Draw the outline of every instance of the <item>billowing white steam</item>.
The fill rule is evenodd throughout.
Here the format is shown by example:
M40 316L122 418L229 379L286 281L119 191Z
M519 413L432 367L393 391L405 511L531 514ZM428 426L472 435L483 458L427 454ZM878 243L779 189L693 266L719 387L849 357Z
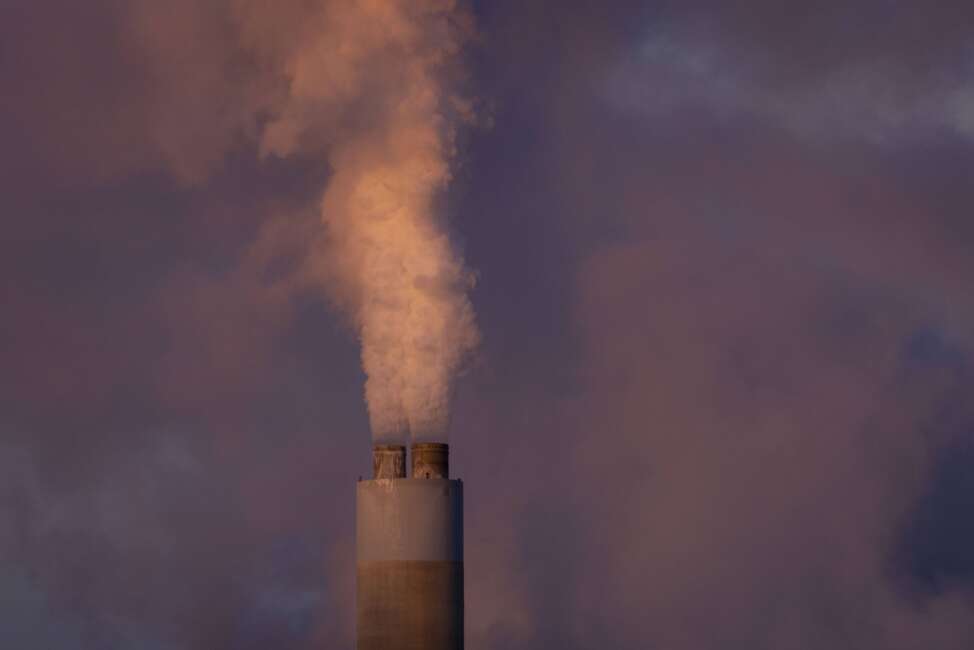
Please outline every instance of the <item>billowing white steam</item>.
M304 146L303 138L324 139L332 170L320 208L328 235L314 266L336 303L349 314L361 338L363 367L368 376L365 391L374 437L389 439L410 433L414 437L442 437L446 433L453 380L480 339L467 293L474 281L436 212L435 202L450 180L455 128L470 113L461 99L450 92L450 79L456 79L458 53L469 31L466 12L450 0L349 0L325 3L311 37L287 58L290 85L286 104L264 133L263 149L284 156Z
M414 435L442 435L446 429L452 381L466 355L478 341L473 312L466 295L471 279L445 233L433 216L432 200L450 176L436 125L419 122L425 111L418 116L404 116L408 123L391 125L390 132L377 137L378 142L357 142L336 152L336 172L323 201L323 216L330 229L332 251L341 261L343 281L360 295L353 314L361 336L363 365L367 375L366 394L373 431L379 437L392 436L408 429Z

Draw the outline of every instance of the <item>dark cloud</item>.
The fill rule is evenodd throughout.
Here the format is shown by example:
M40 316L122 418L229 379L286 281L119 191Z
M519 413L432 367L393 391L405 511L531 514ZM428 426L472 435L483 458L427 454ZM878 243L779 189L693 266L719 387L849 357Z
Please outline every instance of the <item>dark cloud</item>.
M833 3L800 6L778 3L751 3L746 10L719 3L689 3L688 7L661 10L646 26L642 46L623 59L608 83L608 94L620 107L659 115L697 105L724 116L753 115L766 122L791 129L815 142L851 138L886 144L922 140L934 134L971 138L972 51L966 35L974 14L961 3L946 3L934 8L880 1L845 5Z
M967 285L972 274L969 9L960 2L928 7L879 1L855 4L707 3L483 3L476 6L483 40L473 53L471 85L490 108L492 128L471 132L447 206L479 281L473 297L484 339L479 365L461 381L452 425L453 465L466 486L467 629L470 648L967 648L974 639L974 575L969 520L974 416L969 403L974 316ZM354 479L367 471L368 437L356 340L300 270L319 232L315 207L331 171L314 144L287 160L261 154L260 130L280 103L280 76L272 68L315 27L306 3L174 3L166 10L138 3L7 2L0 10L1 176L0 305L0 640L5 647L128 648L352 647ZM333 129L367 115L319 115Z

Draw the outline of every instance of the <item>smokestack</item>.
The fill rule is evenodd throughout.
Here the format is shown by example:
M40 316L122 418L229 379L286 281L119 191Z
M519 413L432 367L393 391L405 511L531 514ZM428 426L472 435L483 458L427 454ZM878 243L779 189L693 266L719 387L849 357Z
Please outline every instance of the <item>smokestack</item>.
M406 448L402 445L375 445L373 449L373 474L375 479L381 479L406 478Z
M463 600L462 481L449 479L448 462L448 445L441 443L417 443L412 445L412 477L405 478L405 447L397 445L376 445L373 450L374 479L358 482L357 489L357 650L463 650Z
M449 479L448 464L448 445L441 443L413 443L412 448L412 474L413 478L438 479Z

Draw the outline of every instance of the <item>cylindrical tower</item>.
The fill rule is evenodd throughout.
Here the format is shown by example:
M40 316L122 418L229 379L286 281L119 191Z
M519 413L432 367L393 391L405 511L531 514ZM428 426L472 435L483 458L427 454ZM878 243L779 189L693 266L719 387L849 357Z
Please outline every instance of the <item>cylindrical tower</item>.
M412 446L412 478L405 478L405 448L378 444L373 451L374 480L359 481L357 489L357 650L463 650L463 598L462 481L448 479L448 445L440 443L417 443Z
M373 476L375 479L396 478L406 478L406 448L402 445L375 445L373 448Z

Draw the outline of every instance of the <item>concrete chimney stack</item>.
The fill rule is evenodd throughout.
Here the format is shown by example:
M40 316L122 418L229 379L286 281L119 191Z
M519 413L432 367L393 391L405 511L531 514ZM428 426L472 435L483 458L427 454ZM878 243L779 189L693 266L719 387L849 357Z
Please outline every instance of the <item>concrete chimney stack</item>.
M373 450L374 479L359 481L357 488L357 650L463 650L463 548L462 481L449 479L448 445L441 443L417 443L412 445L412 477L406 478L405 447L397 445L376 445Z
M414 443L411 448L412 454L412 478L439 479L449 479L448 445L441 443Z
M406 478L406 448L402 445L375 445L373 449L373 474L375 479L385 479Z

